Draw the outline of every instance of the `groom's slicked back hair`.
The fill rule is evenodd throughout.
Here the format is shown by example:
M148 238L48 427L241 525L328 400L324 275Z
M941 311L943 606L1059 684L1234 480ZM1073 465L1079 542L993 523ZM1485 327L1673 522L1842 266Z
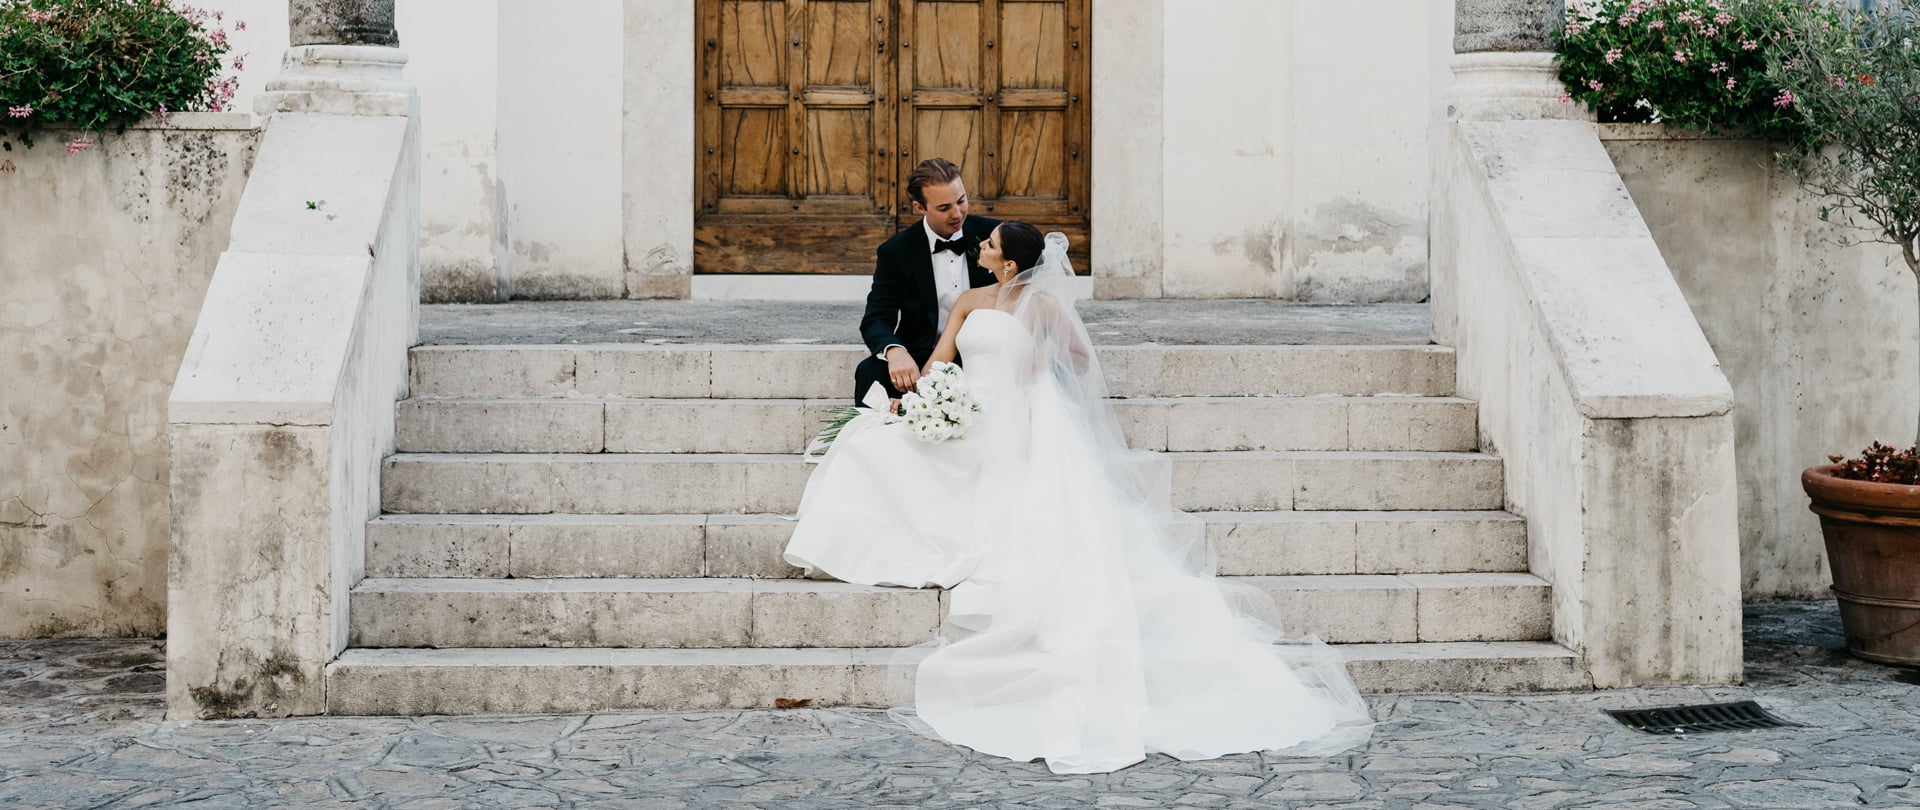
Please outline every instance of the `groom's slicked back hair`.
M947 184L961 178L961 171L959 167L944 158L936 157L920 162L909 176L907 187L910 197L916 202L925 205L924 188L928 186L937 186Z

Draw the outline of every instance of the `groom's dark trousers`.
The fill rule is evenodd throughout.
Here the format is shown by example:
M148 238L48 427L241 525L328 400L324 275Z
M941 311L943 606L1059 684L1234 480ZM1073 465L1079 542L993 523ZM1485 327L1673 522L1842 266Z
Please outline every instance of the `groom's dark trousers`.
M923 368L938 342L938 303L930 244L925 226L918 220L883 243L877 250L875 271L860 330L869 355L856 367L854 398L857 405L874 383L882 384L889 398L898 398L902 393L891 384L887 362L880 357L888 346L904 346L917 364ZM970 254L1000 223L989 218L968 216L959 234ZM993 283L993 276L968 259L971 288Z

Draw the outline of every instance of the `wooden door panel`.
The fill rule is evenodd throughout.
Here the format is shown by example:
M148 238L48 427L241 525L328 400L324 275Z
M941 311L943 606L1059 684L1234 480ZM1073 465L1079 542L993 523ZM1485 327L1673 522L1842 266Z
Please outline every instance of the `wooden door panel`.
M927 157L941 156L959 165L964 183L970 190L985 186L980 177L986 167L984 143L979 110L967 108L945 109L922 109L915 110L913 131L917 138L912 150L917 157L915 163Z
M872 176L875 160L872 141L873 117L871 110L866 108L847 109L813 109L807 111L808 147L804 150L807 160L806 191L811 195L859 196L871 199Z
M893 0L697 0L699 26L697 103L699 198L695 223L695 272L870 272L874 242L866 237L890 229L896 128L893 98Z
M1066 7L1064 2L1017 2L1002 0L1000 34L1000 86L1001 90L1038 88L1059 89L1066 86Z
M785 109L742 108L724 110L721 137L725 158L719 163L721 187L736 195L772 195L785 193L787 176L786 119Z
M1065 110L1015 110L1001 112L1001 157L993 164L1000 172L998 185L1002 200L1018 197L1040 197L1064 200L1069 196L1065 163L1066 119Z
M806 6L807 31L802 43L806 46L805 84L809 87L830 86L871 88L873 75L873 58L876 54L873 20L869 17L869 0L814 0Z
M809 34L802 39L804 70L798 93L805 137L800 150L805 159L798 195L808 202L801 210L825 213L828 206L843 209L852 206L878 215L888 200L875 177L888 165L884 156L876 152L878 140L876 106L880 101L875 83L874 56L885 56L884 12L885 3L868 0L807 0L803 13ZM865 198L865 206L858 206L850 199L827 201L820 197Z
M905 50L911 57L916 89L955 88L978 88L983 86L980 61L982 3L977 0L903 0L911 4L913 36Z
M786 50L784 46L787 12L785 0L725 0L719 3L720 83L727 87L786 87Z
M1089 0L694 0L698 5L697 155L699 177L695 235L696 272L868 272L878 240L913 221L904 188L905 174L926 157L941 156L959 163L978 214L1028 220L1047 229L1068 231L1083 272L1087 232L1090 55Z

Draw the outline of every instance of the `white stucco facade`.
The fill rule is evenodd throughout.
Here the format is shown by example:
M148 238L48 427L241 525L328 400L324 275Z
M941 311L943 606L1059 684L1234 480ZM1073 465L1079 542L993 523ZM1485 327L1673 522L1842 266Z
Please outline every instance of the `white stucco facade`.
M1418 0L1365 4L1277 0L1094 0L1094 294L1103 297L1262 297L1322 301L1422 300L1426 295L1427 141L1448 76L1451 8ZM490 301L508 298L684 297L701 288L692 279L694 148L694 0L593 0L544 5L523 0L399 0L396 24L423 107L423 295L429 300ZM272 58L286 46L285 5L267 0L225 0L212 5L249 21L234 51L252 53L242 75L240 110L279 67ZM769 282L769 294L844 298L858 284ZM753 294L732 283L727 298Z

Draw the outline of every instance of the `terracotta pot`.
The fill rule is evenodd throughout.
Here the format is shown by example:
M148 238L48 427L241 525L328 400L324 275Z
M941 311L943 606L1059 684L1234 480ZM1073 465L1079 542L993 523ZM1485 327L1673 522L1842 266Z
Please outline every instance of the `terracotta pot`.
M1821 465L1804 470L1801 483L1812 501L1811 508L1820 518L1848 649L1852 655L1869 661L1920 667L1920 487L1842 479L1833 475L1839 465Z

